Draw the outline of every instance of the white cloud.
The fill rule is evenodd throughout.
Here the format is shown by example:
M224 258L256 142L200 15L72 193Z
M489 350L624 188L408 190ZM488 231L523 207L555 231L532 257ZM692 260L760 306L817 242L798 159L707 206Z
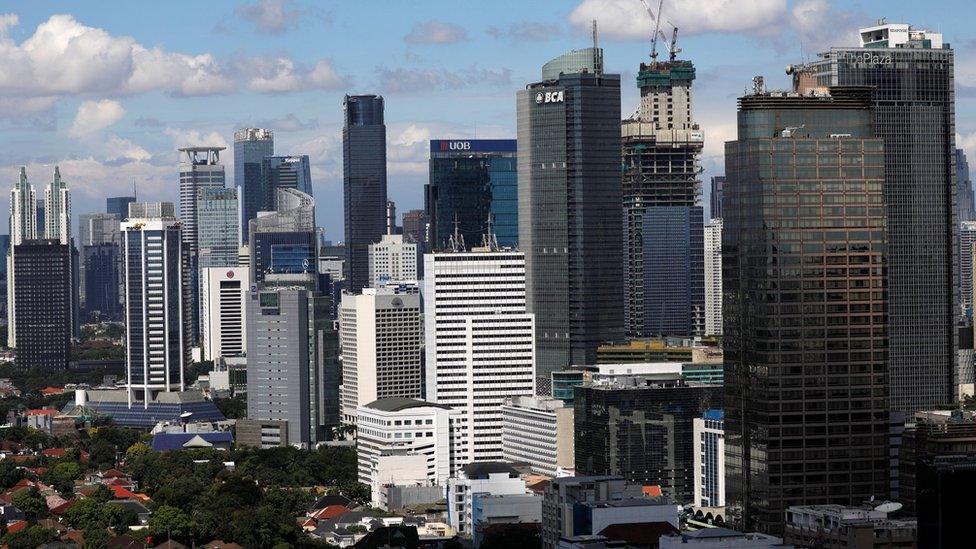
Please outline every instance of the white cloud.
M101 130L121 120L125 114L125 110L119 102L107 99L97 101L85 101L79 107L74 120L68 132L73 137L82 137Z
M787 0L676 0L665 5L661 29L669 29L665 21L670 21L680 28L682 33L691 34L710 32L729 32L762 31L787 13ZM578 28L589 30L592 20L597 19L600 36L617 40L650 40L656 23L637 0L583 0L569 15L569 21Z
M13 27L19 24L19 17L15 14L10 13L6 14L0 14L0 37L6 34L8 28Z
M297 23L301 16L301 11L295 7L294 2L290 0L261 0L252 4L244 4L235 8L235 13L242 18L253 23L256 29L271 34L280 34Z
M163 133L171 137L174 149L178 148L200 146L228 147L227 141L220 133L213 131L208 133L198 130L187 130L175 128L164 128Z
M409 33L404 37L404 41L410 44L451 44L466 40L468 36L467 32L464 28L452 23L433 20L414 24Z
M964 134L957 133L955 137L956 139L956 147L959 148L964 149L967 155L969 162L973 162L976 157L976 131Z
M153 157L147 150L130 140L121 138L113 134L106 142L107 149L106 160L115 161L126 159L134 161L147 161Z
M387 69L379 66L375 71L380 85L384 91L396 93L401 92L406 93L428 91L439 89L457 89L473 85L488 86L506 86L511 84L511 70L506 68L498 69L483 69L472 66L468 68L459 70L439 69L411 69L405 68Z
M251 75L246 85L250 90L262 93L282 93L315 90L328 90L341 89L347 85L346 80L337 73L330 58L319 60L312 68L308 69L286 57L261 57L250 59L240 64L239 69L242 73Z

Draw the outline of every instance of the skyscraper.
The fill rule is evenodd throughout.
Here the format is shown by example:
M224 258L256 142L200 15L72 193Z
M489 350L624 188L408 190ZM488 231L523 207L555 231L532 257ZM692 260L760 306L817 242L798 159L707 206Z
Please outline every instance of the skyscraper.
M703 148L703 133L692 115L691 88L696 74L692 61L673 60L659 62L655 57L650 64L641 63L637 81L640 92L640 103L636 116L622 122L624 247L625 325L628 337L640 337L700 334L704 332L704 307L701 237L703 220L698 156Z
M196 199L197 218L198 264L200 268L211 267L233 267L238 265L239 205L237 188L218 188L208 187L198 189Z
M19 182L10 191L10 217L9 221L10 233L9 251L6 256L8 277L7 292L7 311L8 347L16 347L16 318L14 302L16 278L15 274L15 247L27 240L37 238L37 217L36 192L33 186L29 183L26 173L26 169L21 167Z
M369 286L374 288L383 285L416 284L419 279L417 269L418 263L417 252L418 244L410 242L405 242L403 235L388 234L383 236L381 242L369 245Z
M526 259L528 312L535 314L537 376L547 379L553 370L561 370L570 365L595 363L597 347L601 342L623 338L622 246L620 120L620 76L603 73L603 50L595 47L567 53L543 65L542 80L517 93L519 246Z
M952 374L956 361L956 338L957 298L954 291L955 240L958 229L954 208L955 182L954 52L939 34L914 28L906 24L882 24L860 30L860 47L833 47L811 66L819 86L842 85L873 86L875 135L885 142L885 211L887 218L886 268L888 280L889 396L892 408L911 417L915 411L933 409L953 401Z
M129 204L136 202L136 196L121 196L119 197L110 197L106 198L106 213L118 215L119 220L127 218L129 210L128 209Z
M722 218L715 218L704 225L704 288L705 310L705 335L722 335L722 309Z
M722 202L724 185L726 180L725 176L713 176L711 179L710 206L710 217L714 219L720 219L723 215Z
M78 244L81 246L94 245L104 243L114 243L118 244L120 241L120 220L129 216L127 211L121 217L114 213L88 213L79 215L79 233Z
M405 241L420 244L426 243L427 237L427 218L424 210L418 209L404 212L402 217L403 229L403 233Z
M246 314L247 296L250 289L250 280L248 267L201 267L201 351L203 360L214 360L220 357L232 357L243 356L246 352Z
M384 99L379 95L347 95L344 99L343 154L344 214L346 259L344 264L346 287L352 293L357 293L368 284L368 245L379 241L386 231L387 174L386 165L386 127L384 121Z
M56 165L52 181L45 190L46 215L45 220L45 238L57 240L63 244L71 244L71 207L70 192L67 186L61 178L59 167Z
M517 142L513 139L430 140L429 181L425 188L425 206L430 225L430 249L445 249L456 228L469 246L477 245L488 230L488 222L500 246L512 247L518 244Z
M395 202L391 200L387 200L386 205L386 234L392 235L394 234L398 234L398 228L396 220L396 206Z
M43 198L38 198L36 202L36 226L37 238L42 239L43 240L46 226L46 213L45 203Z
M276 203L277 189L290 188L296 189L310 196L313 194L310 172L309 158L306 154L298 156L268 156L263 159L262 172L264 196L256 211L270 211L276 209Z
M274 152L273 131L265 129L245 128L234 132L234 184L237 189L240 202L242 239L243 244L249 241L249 222L256 217L259 211L271 209L266 203L269 197L273 199L274 195L269 193L264 186L263 166L264 158L272 156Z
M957 201L957 205L959 213L958 217L960 222L965 221L976 221L976 201L970 177L970 170L966 155L964 150L957 148L955 152L956 169Z
M110 242L82 246L80 262L80 266L84 275L82 279L84 298L84 313L87 318L95 318L111 320L121 320L122 310L120 298L120 247L118 243Z
M961 314L966 315L972 311L973 305L973 266L974 244L976 244L976 221L961 221L958 240L958 262L957 283L959 290Z
M15 344L16 352L16 366L23 368L33 368L66 369L69 357L69 349L73 326L71 246L56 239L28 239L14 246L13 254L16 258L13 271L15 290L12 303L13 315L17 323Z
M776 533L782 529L786 509L792 505L855 504L888 494L889 460L886 317L888 298L885 274L885 141L875 135L870 87L836 87L813 94L759 92L739 99L738 140L727 143L722 252L723 258L725 394L726 500L729 517L741 529Z
M184 364L188 357L184 317L185 312L183 287L184 253L182 249L181 224L175 217L139 217L131 216L121 225L125 271L126 300L125 305L127 350L127 389L129 406L137 399L147 406L157 392L182 391L184 384ZM130 213L138 213L149 208L134 202L130 207ZM172 211L172 204L166 204L164 209Z
M527 310L525 294L525 259L523 253L491 245L464 251L433 252L425 255L423 298L424 302L426 391L426 400L463 410L456 424L459 434L455 462L457 468L474 461L502 460L502 406L506 397L532 396L535 388L534 317Z
M315 230L314 198L300 191L289 188L277 189L277 211L266 212L250 221L249 240L251 282L261 285L269 274L276 274L280 282L287 275L291 280L311 289L317 289L318 239Z

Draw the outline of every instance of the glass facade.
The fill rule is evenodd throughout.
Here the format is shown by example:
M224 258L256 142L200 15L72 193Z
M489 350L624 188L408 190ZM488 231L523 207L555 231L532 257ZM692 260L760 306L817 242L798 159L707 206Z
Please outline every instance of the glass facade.
M312 197L312 185L310 171L309 159L307 155L298 156L270 156L263 159L263 182L265 197L259 211L269 211L277 209L275 200L278 188L291 188L296 189Z
M120 283L120 260L119 245L115 243L101 243L82 247L82 265L84 272L85 316L91 319L122 320L122 308L119 289Z
M620 121L620 76L588 72L561 75L558 80L532 84L517 93L519 246L526 256L528 307L536 317L537 377L548 380L552 371L595 362L597 347L603 342L623 338L622 247Z
M241 217L241 241L247 243L249 232L248 222L257 216L258 211L270 209L267 205L269 195L264 186L262 171L264 157L271 157L274 153L273 131L265 129L246 128L235 132L234 153L234 185L238 190L239 194Z
M430 226L430 238L429 249L448 249L448 241L456 226L467 247L479 246L488 228L489 217L492 223L492 229L500 246L515 247L518 243L518 214L516 140L431 140L430 144L429 181L425 189L425 207Z
M238 265L238 239L239 231L238 188L207 188L198 190L197 200L198 222L198 268L213 267L232 267Z
M106 198L106 213L117 215L119 220L127 219L129 217L128 212L128 205L131 203L136 201L136 197L132 196L124 196L120 197L110 197Z
M739 99L738 140L726 144L723 246L726 480L728 516L740 531L782 532L785 510L792 505L838 504L851 506L889 493L889 434L887 388L887 323L885 181L884 140L875 137L869 88L831 88L832 97L758 94Z
M704 301L703 209L699 206L658 206L644 209L642 228L643 258L643 297L642 334L654 336L675 335L692 335L699 332L704 322Z
M71 250L69 245L62 244L56 239L26 240L14 247L15 260L13 267L15 286L13 306L17 324L15 339L16 347L15 364L20 368L44 368L60 370L67 368L70 341L72 334L72 297Z
M344 112L343 141L343 164L345 251L344 274L348 291L358 294L368 283L368 245L379 241L386 230L387 179L386 162L386 127L384 121L384 102L382 96L372 95L345 96L343 106Z

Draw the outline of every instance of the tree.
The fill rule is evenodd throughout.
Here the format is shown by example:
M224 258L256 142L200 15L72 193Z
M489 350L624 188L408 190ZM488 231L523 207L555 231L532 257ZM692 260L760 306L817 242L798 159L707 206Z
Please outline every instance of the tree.
M24 512L28 520L36 521L38 519L45 518L48 514L48 510L45 499L35 487L31 487L19 491L12 496L12 502L14 506Z
M0 460L0 488L7 489L11 487L24 478L25 474L24 470L17 467L17 464L12 461L14 460Z
M5 535L4 539L9 549L33 549L56 539L56 532L35 524L29 526L18 532Z
M84 545L85 549L103 549L107 547L108 543L111 538L111 534L103 527L99 526L95 526L84 530Z
M147 524L149 535L155 540L164 541L170 539L175 539L183 541L190 541L193 535L193 525L189 516L179 508L163 505L158 508L150 517Z
M73 490L73 481L82 477L82 469L78 463L71 461L63 461L49 468L45 474L45 479L63 494L67 493L70 494Z
M101 522L103 504L92 498L85 498L78 501L64 512L62 516L69 525L74 528L88 530L91 526Z
M215 405L227 419L245 419L247 407L246 400L238 396L228 398L217 398L212 401Z

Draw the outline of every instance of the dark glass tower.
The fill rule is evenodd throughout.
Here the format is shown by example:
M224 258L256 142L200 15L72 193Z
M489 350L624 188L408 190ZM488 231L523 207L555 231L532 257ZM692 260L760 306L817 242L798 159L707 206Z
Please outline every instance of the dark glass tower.
M263 180L262 169L264 158L274 155L273 134L271 130L254 128L245 128L235 132L234 151L234 183L238 190L238 197L240 201L242 242L248 242L249 221L256 217L258 211L272 209L267 204L269 197L273 197L265 188Z
M122 306L119 298L120 276L120 246L112 241L82 246L82 264L84 268L85 316L89 319L103 319L115 321L122 319Z
M954 52L939 34L912 28L906 24L883 24L861 30L861 47L834 47L811 66L819 85L861 85L874 87L875 133L885 141L885 194L888 235L887 265L889 296L889 367L891 408L912 417L915 411L935 409L954 400L953 373L957 359L955 251L958 228L955 209L955 128L953 76Z
M517 93L519 246L526 256L528 307L536 319L537 377L548 379L550 372L576 364L594 364L599 343L623 338L622 248L620 114L620 75L604 74L602 49L596 48L578 49L552 60L543 67L542 80Z
M69 358L69 348L73 325L71 246L56 239L25 240L14 246L15 257L13 276L15 281L14 303L12 304L17 321L16 340L16 365L21 368L33 368L66 369Z
M312 197L312 183L310 173L309 157L305 155L299 156L270 156L263 159L263 180L265 196L258 211L272 211L276 209L275 199L277 188L294 188Z
M884 170L884 141L875 136L870 88L836 88L813 95L756 93L739 99L738 140L726 143L726 186L724 192L723 262L727 511L742 531L780 532L789 505L825 504L854 505L887 495L890 474L887 401Z
M136 201L136 197L132 196L123 196L121 197L110 197L106 198L106 213L117 215L119 220L125 220L128 216L128 205L131 203ZM89 243L83 243L83 245L87 245Z
M710 208L710 217L714 219L721 218L723 217L722 203L723 195L723 191L725 180L725 176L712 176L711 181Z
M642 335L688 335L702 331L701 324L705 304L704 283L704 246L703 211L702 206L657 206L646 208L643 215L642 242L643 300Z
M448 240L454 232L456 219L458 230L468 247L480 245L490 217L498 245L514 247L518 242L518 216L516 140L430 140L429 182L425 189L425 206L430 225L430 249L445 249L448 245Z
M372 95L346 96L344 100L343 153L345 252L344 274L348 291L358 294L368 283L368 245L379 241L386 230L387 179L386 162L386 127L384 121L384 102L382 96Z

